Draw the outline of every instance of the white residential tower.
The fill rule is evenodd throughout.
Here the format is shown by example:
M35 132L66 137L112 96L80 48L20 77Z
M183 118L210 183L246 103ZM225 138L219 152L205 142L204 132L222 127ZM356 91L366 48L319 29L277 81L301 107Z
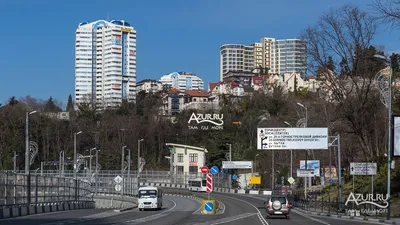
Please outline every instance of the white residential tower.
M136 101L136 95L135 89L136 83L136 32L132 26L127 22L123 20L114 20L110 21L100 20L95 22L85 23L80 23L76 31L75 71L75 99L76 103L86 103L90 102L100 107L115 106L121 104L123 100L130 101Z

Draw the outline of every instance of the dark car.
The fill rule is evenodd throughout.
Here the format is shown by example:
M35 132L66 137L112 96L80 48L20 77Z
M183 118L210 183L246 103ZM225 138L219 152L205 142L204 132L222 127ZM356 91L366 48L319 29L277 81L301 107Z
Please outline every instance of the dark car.
M289 202L287 197L284 195L272 195L268 202L264 202L266 208L267 216L268 217L275 216L284 217L287 219L291 218L289 216L291 210L291 206Z

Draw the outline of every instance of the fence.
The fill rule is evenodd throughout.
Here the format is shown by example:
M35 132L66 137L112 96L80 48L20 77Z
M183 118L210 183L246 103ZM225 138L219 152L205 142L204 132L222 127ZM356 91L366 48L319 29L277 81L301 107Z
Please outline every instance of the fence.
M137 171L132 171L128 174L127 170L122 174L120 170L102 170L97 175L94 173L90 173L87 171L81 171L77 173L77 179L88 183L92 186L92 191L95 195L99 194L126 195L136 195L138 186L137 177ZM180 185L187 185L190 178L206 177L201 173L180 173L172 174L168 171L152 171L144 170L138 175L140 175L139 179L140 183L160 183ZM41 175L44 177L58 177L73 178L73 170L66 170L62 172L59 170L44 170L42 171L32 171L33 174L37 175ZM213 184L214 188L229 188L229 174L219 173L213 176ZM118 176L124 179L122 182L118 183L114 180ZM24 173L24 171L16 171L17 174Z
M43 176L32 174L33 175L18 174L10 172L0 172L0 208L15 205L32 205L44 203L51 203L73 201L92 201L91 187L90 183L84 181L71 179L72 178Z
M385 216L387 213L387 209L384 209L371 204L366 204L358 205L353 202L348 202L348 203L341 201L340 203L336 198L325 195L318 191L319 192L311 192L307 193L307 198L304 198L304 192L296 192L292 194L289 198L289 202L292 202L294 207L300 208L308 211L315 212L325 213L329 215L336 215L359 216L368 216L377 218Z

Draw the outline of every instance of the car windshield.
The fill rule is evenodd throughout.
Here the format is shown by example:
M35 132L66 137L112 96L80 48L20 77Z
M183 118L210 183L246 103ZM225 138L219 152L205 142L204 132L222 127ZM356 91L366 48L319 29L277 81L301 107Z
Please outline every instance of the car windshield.
M157 191L153 190L141 190L139 193L139 198L155 198L157 195Z
M282 204L286 204L286 198L284 197L271 197L271 202L278 201Z

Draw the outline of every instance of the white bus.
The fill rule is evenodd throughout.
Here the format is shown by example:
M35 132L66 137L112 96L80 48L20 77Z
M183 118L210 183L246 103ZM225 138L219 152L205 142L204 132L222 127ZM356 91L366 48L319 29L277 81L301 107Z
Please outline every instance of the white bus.
M139 188L138 197L138 207L140 211L144 210L145 209L155 209L160 210L162 207L162 190L159 188L150 186L148 187L143 187Z
M189 186L189 191L195 191L202 192L206 192L206 179L204 178L190 178L188 182Z

